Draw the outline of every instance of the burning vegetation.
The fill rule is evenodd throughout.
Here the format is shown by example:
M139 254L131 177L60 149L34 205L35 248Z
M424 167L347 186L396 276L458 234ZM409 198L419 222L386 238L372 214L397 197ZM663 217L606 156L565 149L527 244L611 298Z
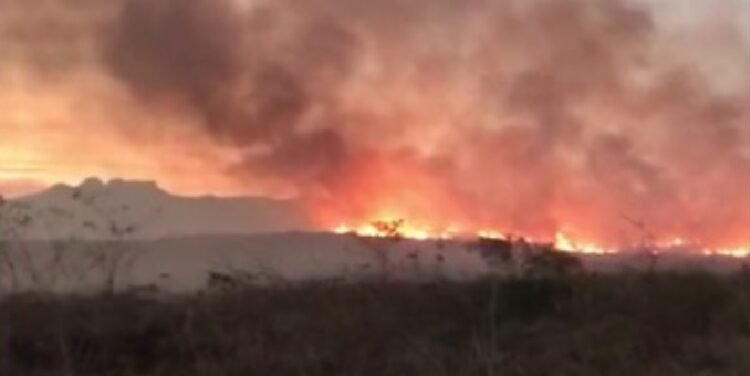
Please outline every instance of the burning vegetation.
M527 238L493 230L483 230L473 233L460 231L458 228L436 231L429 228L409 225L404 219L385 219L383 220L375 220L361 226L351 226L342 224L334 228L333 232L339 234L347 234L365 238L406 239L422 241L431 240L444 240L475 239L493 241L503 241L510 245L517 244L536 244L549 247L553 250L572 253L602 255L615 253L628 250L627 248L620 249L608 248L593 243L583 242L571 238L565 233L561 231L556 232L553 239L537 239ZM698 244L690 243L680 238L675 238L669 241L649 243L643 243L637 246L637 249L655 253L667 251L700 252L706 255L716 255L742 258L750 256L750 248L705 248Z
M320 230L344 224L363 235L441 238L461 234L514 235L555 243L558 249L595 253L646 245L664 249L695 248L711 253L746 255L750 249L750 55L747 6L740 1L724 1L704 13L696 1L694 14L672 15L681 4L654 0L416 1L392 0L126 0L69 2L10 0L0 6L0 43L11 46L0 60L0 84L11 86L10 95L0 94L0 108L13 115L4 131L10 147L24 143L24 128L73 129L29 153L11 152L36 162L42 150L54 162L95 149L104 166L134 166L168 180L167 186L223 186L228 181L247 192L299 198ZM97 145L79 145L82 133L101 135ZM396 231L386 222L403 217Z

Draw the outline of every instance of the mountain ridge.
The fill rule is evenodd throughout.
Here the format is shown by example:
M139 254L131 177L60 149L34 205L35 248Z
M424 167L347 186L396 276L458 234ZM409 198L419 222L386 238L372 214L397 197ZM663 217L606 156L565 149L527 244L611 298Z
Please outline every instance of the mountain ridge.
M58 184L43 191L12 199L8 199L0 211L0 223L5 228L16 225L18 236L31 239L101 239L126 237L130 239L154 239L195 235L248 234L305 230L312 227L298 201L248 196L219 197L210 195L200 196L179 196L164 190L155 181L139 180L113 179L106 181L96 178L88 178L77 186ZM0 231L0 238L8 236Z

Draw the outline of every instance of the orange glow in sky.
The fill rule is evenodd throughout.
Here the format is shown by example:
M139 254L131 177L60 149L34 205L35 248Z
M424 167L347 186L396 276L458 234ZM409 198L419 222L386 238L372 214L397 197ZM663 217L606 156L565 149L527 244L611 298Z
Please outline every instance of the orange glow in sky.
M679 1L514 1L446 2L362 1L251 1L148 1L54 1L0 0L0 195L20 195L57 183L76 184L88 177L154 180L167 190L180 195L261 195L299 198L321 229L343 224L364 233L379 234L369 223L382 218L406 218L405 235L416 239L438 237L456 230L495 236L507 232L554 241L561 249L597 253L643 240L677 245L694 242L724 253L739 254L750 239L750 74L750 34L747 2L727 2L715 12ZM694 9L674 17L666 9Z

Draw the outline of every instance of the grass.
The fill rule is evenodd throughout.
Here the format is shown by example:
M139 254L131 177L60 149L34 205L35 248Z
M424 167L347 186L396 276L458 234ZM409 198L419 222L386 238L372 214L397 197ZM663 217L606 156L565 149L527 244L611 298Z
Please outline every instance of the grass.
M16 376L55 375L275 375L431 375L750 375L750 274L724 276L687 272L655 274L582 275L555 278L488 280L464 283L438 282L423 284L372 282L355 284L313 283L275 288L257 288L156 299L129 294L93 296L65 296L17 295L0 300L0 375Z

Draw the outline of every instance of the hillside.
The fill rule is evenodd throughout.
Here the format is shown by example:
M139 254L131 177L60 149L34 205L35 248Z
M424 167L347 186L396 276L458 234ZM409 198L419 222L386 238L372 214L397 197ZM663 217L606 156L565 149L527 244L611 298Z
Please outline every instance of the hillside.
M154 182L140 181L113 180L106 182L96 179L88 179L78 186L58 185L39 193L8 201L0 211L5 230L0 232L0 237L8 235L8 229L19 230L17 235L26 239L109 239L113 238L148 239L202 235L231 234L249 234L300 230L310 227L296 202L254 197L219 198L210 196L200 197L184 197L171 194L159 188Z

